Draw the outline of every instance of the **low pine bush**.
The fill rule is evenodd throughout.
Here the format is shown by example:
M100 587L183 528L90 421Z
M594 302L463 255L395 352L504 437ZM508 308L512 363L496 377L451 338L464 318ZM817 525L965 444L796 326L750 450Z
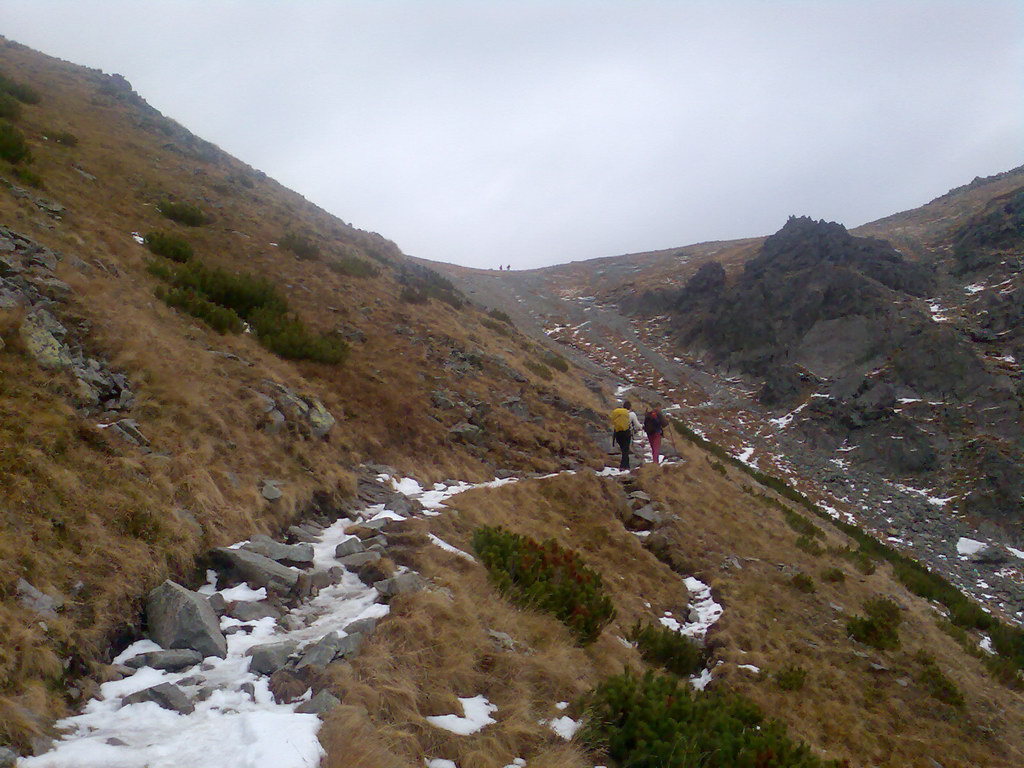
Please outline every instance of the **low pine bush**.
M952 681L942 672L933 656L925 651L919 651L915 657L922 667L917 676L918 682L924 685L931 696L956 708L962 708L965 703L963 696L956 684Z
M783 667L773 674L773 679L777 687L785 691L793 691L802 689L805 684L807 676L807 670L801 667L791 664Z
M802 550L816 557L824 554L825 550L815 539L809 536L803 535L796 538L795 545Z
M77 136L67 131L61 131L52 135L53 140L58 144L67 147L75 147L78 145L79 141Z
M303 235L289 232L280 238L278 242L279 246L288 250L300 258L310 260L318 258L320 254L320 249L311 239Z
M187 226L198 227L209 223L209 219L199 207L191 203L162 200L157 205L157 210L168 219Z
M577 554L561 547L552 539L541 543L498 527L481 527L473 533L473 546L488 571L499 592L508 596L518 604L551 613L566 624L582 645L595 641L601 631L614 617L615 611L610 599L605 593L600 575L586 566Z
M497 309L490 309L487 314L491 318L499 322L509 325L513 325L513 322L510 316L506 313Z
M631 631L628 639L636 643L644 661L657 665L674 674L686 677L696 674L703 669L707 661L706 651L696 641L660 624L642 624L639 620Z
M18 180L27 185L39 189L45 188L44 181L41 175L23 166L15 166L13 169L13 174Z
M821 572L820 576L823 581L830 583L840 583L845 581L845 573L840 569L836 567L832 567L826 569Z
M822 530L806 518L783 504L776 502L783 514L785 521L792 529L803 537L814 538L823 538L824 534Z
M552 371L542 362L530 359L532 360L526 360L524 364L527 369L545 381L550 381L553 377Z
M241 332L247 322L262 345L279 356L291 359L337 364L344 360L348 351L348 345L338 337L311 334L298 317L290 313L286 300L279 295L274 284L265 278L246 274L234 274L221 269L205 266L195 258L179 266L158 262L150 263L149 272L170 283L173 289L160 292L165 302L202 320L219 332Z
M8 120L15 120L21 116L21 105L14 97L4 92L0 92L0 118Z
M580 735L582 742L604 751L616 765L631 768L813 768L837 768L837 763L816 758L807 746L790 738L783 724L766 720L755 704L741 696L693 692L685 682L674 676L660 676L649 672L641 678L628 673L610 678L595 689L585 700L587 708L586 724Z
M188 288L172 288L166 289L160 288L157 292L157 296L170 306L199 319L219 333L240 333L244 328L243 322L234 311L209 301L193 290Z
M790 581L791 586L801 592L806 593L812 593L816 591L816 588L812 578L802 572L794 575Z
M447 303L457 310L462 308L465 303L465 298L455 287L452 282L435 271L421 265L409 263L403 264L397 280L404 286L400 296L400 300L410 303L424 303L433 298Z
M881 650L891 650L897 648L900 644L898 629L901 619L901 609L893 602L885 598L874 598L864 603L865 617L855 616L847 622L847 634L857 641Z
M568 362L562 357L553 353L547 353L543 358L544 364L563 373L568 372L569 368Z
M327 262L329 268L333 271L346 277L367 278L377 277L380 273L379 268L361 258L352 255L344 254L345 255L332 256Z
M154 231L146 234L144 238L144 243L151 252L179 263L189 262L193 254L192 246L185 238L175 234L158 231Z
M4 93L9 95L21 103L34 105L41 102L41 97L38 91L31 87L23 83L18 82L0 73L0 93Z
M0 122L0 158L14 164L31 162L32 155L24 136L14 126L4 122Z

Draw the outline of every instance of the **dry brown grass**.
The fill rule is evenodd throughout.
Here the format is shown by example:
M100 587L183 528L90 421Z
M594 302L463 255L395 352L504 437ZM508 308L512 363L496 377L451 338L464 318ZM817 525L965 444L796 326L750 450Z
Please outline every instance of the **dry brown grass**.
M302 261L272 245L285 231L308 232L327 250L371 259L369 252L400 260L397 248L383 238L351 228L230 157L201 160L177 137L144 126L160 119L101 91L102 76L0 41L0 70L39 89L44 101L24 110L18 125L30 143L46 187L40 194L63 204L68 212L58 221L0 186L0 221L69 257L57 273L76 289L71 301L55 310L84 343L90 355L103 358L128 376L138 401L129 415L152 442L151 456L98 432L69 408L70 380L40 371L20 355L17 314L2 313L0 334L8 344L0 356L4 482L0 494L0 695L46 717L64 712L63 684L89 672L100 677L113 635L138 627L141 597L166 574L190 582L196 557L206 549L262 532L277 533L304 512L314 492L346 493L353 488L352 466L363 461L388 462L425 480L491 478L497 466L549 471L589 453L582 435L529 387L516 383L492 366L461 378L443 366L454 347L505 355L511 341L481 325L483 314L472 307L459 311L435 301L421 307L398 303L400 287L388 266L378 278L347 278L320 261ZM271 276L298 315L314 330L330 333L341 321L367 334L342 367L284 361L245 336L220 336L154 298L155 279L144 268L152 256L129 235L156 229L178 230L192 242L199 259L228 269ZM262 432L258 391L266 378L321 400L339 421L326 442ZM453 445L446 430L466 415L433 409L429 394L440 387L496 405L504 397L521 396L541 422L522 423L496 407L481 446ZM12 587L21 576L68 599L68 609L43 632L17 604ZM158 214L154 204L168 195L197 203L214 217L206 227L183 229ZM21 745L38 726L11 715L0 738ZM282 481L283 498L270 505L258 491L267 476ZM80 138L76 148L60 147L43 136L64 129ZM172 510L187 509L203 527L197 532ZM62 658L75 659L65 679ZM515 346L509 364L522 368ZM397 326L412 328L412 336L394 332ZM242 362L212 353L236 354Z

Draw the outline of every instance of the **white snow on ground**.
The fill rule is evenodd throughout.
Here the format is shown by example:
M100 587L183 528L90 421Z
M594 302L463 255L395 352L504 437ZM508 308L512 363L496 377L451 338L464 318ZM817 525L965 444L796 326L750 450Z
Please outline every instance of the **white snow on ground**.
M795 416L805 409L809 403L804 403L782 417L775 419L769 419L768 422L780 429L787 427L794 420Z
M930 504L941 507L946 505L948 502L957 498L956 496L944 497L933 496L932 491L914 488L900 483L895 483L894 487L901 491L918 495L922 497Z
M476 562L475 558L470 554L451 545L446 542L432 533L428 533L429 540L437 546L442 549L465 559L471 562Z
M497 706L491 703L483 695L468 698L458 697L464 712L463 716L452 714L426 717L427 722L436 727L461 735L469 735L477 732L486 726L496 722L490 715L497 710Z
M1013 555L1021 559L1024 559L1024 551L1008 546L1005 548Z
M956 546L958 554L963 555L973 555L978 553L987 548L988 544L965 537L960 537Z
M752 462L750 460L755 451L755 447L744 446L743 450L735 456L739 461L749 466L756 467L756 465Z
M137 232L132 232L131 235L134 240L139 244L144 244L145 241L143 236Z
M695 577L684 577L684 583L690 593L690 606L689 615L692 620L684 624L672 616L671 612L666 612L659 620L661 624L684 636L703 641L709 629L721 616L723 612L722 606L713 600L710 587ZM690 678L691 685L698 690L703 690L711 679L711 671L709 667L699 675Z
M269 642L296 641L300 647L335 631L344 636L344 628L357 619L386 616L389 606L377 602L377 591L363 584L353 573L346 571L340 583L322 589L317 597L291 611L301 628L289 631L281 627L270 617L246 623L224 615L220 621L222 631L244 626L248 631L227 635L227 658L208 657L202 666L175 673L145 667L122 680L104 683L97 698L89 702L81 713L58 722L56 726L67 734L49 753L21 761L22 768L176 768L187 766L194 768L317 768L323 753L316 735L321 723L316 715L295 713L300 703L276 704L269 688L269 678L248 672L247 649ZM183 689L196 706L192 713L183 715L150 702L121 706L121 698L161 683L174 683ZM325 530L321 540L313 545L316 567L338 566L333 552L339 542L349 537L344 530L358 523L344 518ZM209 583L199 590L205 596L219 592L228 601L262 599L267 591L242 585L217 591L215 571L210 573ZM160 649L152 640L139 640L114 660L119 663L141 653ZM363 510L363 516L393 519L401 517L379 505ZM203 688L213 692L203 701L197 701L196 693Z
M983 635L979 642L979 648L990 655L995 655L996 653L992 643L991 637L987 635Z
M937 300L931 299L933 300L927 300L928 307L931 313L932 318L934 322L947 322L948 320L947 310L942 307Z
M622 397L628 392L633 389L633 386L629 384L620 385L616 388L614 397L617 399Z
M458 768L457 764L451 760L437 758L435 759L425 761L426 768Z
M982 291L986 288L983 284L972 284L964 287L964 289L967 294L972 295Z
M1011 355L1007 354L1002 356L996 357L993 359L1000 361L1010 363L1012 364L1016 362L1015 358Z
M739 668L750 671L756 674L760 674L760 668L754 665L748 664L741 664L736 666Z
M567 716L563 716L552 720L547 723L553 731L564 740L569 742L582 725L581 721L577 721Z

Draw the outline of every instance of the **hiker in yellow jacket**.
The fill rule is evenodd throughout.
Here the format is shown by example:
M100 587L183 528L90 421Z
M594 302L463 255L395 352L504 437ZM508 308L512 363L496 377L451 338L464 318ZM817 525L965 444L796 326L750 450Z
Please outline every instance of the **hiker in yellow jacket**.
M613 433L613 444L617 445L621 451L620 469L630 470L629 454L634 433L643 429L636 414L632 410L630 400L624 400L621 407L612 410L610 415Z

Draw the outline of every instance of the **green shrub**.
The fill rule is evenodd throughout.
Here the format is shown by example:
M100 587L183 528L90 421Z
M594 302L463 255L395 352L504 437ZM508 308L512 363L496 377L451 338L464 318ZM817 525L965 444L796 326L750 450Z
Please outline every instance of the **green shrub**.
M506 313L497 309L492 309L487 312L489 317L497 321L511 326L514 324L510 316Z
M144 238L144 244L152 253L165 257L179 263L189 262L193 254L193 250L188 240L181 236L175 234L158 231L154 231L146 234Z
M229 332L234 333L240 333L244 328L243 322L233 310L221 306L209 301L191 289L185 288L174 288L166 289L160 288L157 292L157 296L170 306L203 321L214 330L222 334Z
M850 561L859 572L865 575L872 575L876 569L875 560L862 550L855 550L848 547L830 551Z
M562 357L553 353L548 353L544 355L543 360L544 364L563 373L568 372L569 368L568 362Z
M583 645L593 642L615 614L611 600L605 593L600 575L586 566L576 553L562 548L553 539L540 543L497 527L481 527L473 533L473 547L488 570L496 588L519 604L551 613L565 623Z
M481 324L492 331L506 337L511 337L510 327L500 322L495 321L488 318L482 318Z
M783 667L772 676L775 683L781 690L788 691L799 690L803 688L808 674L806 669L795 665L790 664Z
M32 87L22 83L13 80L0 73L0 92L8 94L22 103L35 105L41 102L41 95Z
M402 288L399 296L399 300L405 303L416 304L424 304L428 302L429 298L424 292L410 286L406 286Z
M713 462L709 462L711 468L716 472L723 476L727 476L727 469L721 462L715 461Z
M824 538L824 532L810 521L784 504L778 503L778 506L782 511L785 521L792 529L803 537L818 538Z
M32 155L24 136L13 126L5 122L0 124L0 158L14 164L32 161Z
M320 249L311 239L305 236L294 233L287 233L279 239L278 245L290 251L300 258L310 260L318 258L320 254Z
M887 598L874 598L864 603L865 617L855 616L847 622L847 634L857 641L881 650L890 650L899 647L898 627L901 622L900 607Z
M79 142L77 136L67 131L61 131L52 135L53 140L58 144L67 147L76 147Z
M27 185L39 189L44 188L44 181L41 175L23 166L13 166L12 169L13 174L18 180Z
M807 574L799 573L793 576L790 581L791 586L801 592L808 593L812 593L816 591L815 585L812 579Z
M702 671L707 661L706 651L696 641L660 624L642 624L639 620L631 630L628 639L636 643L642 657L648 662L662 667L668 671L681 676L687 677Z
M546 381L550 381L553 377L552 371L543 363L531 359L524 362L525 367L533 373Z
M180 266L154 262L149 265L149 272L172 284L175 290L166 292L166 302L201 319L220 332L241 332L247 321L262 345L279 356L291 359L337 364L344 360L348 351L347 343L335 336L312 335L298 318L290 314L286 300L278 294L275 285L265 278L244 274L236 275L221 269L206 267L195 258Z
M831 567L822 571L820 576L823 581L830 583L840 583L845 581L845 573L840 569L836 567Z
M413 263L405 263L402 267L397 277L399 282L404 286L400 298L409 303L424 303L431 298L446 302L457 310L462 308L465 303L465 298L448 279L433 270L421 265Z
M345 254L346 255L333 256L327 261L328 267L333 271L344 276L361 278L368 277L377 277L380 273L380 269L368 262L360 258Z
M680 678L649 673L640 678L628 673L607 679L584 700L587 706L586 724L580 734L581 742L603 750L615 764L624 768L801 768L836 767L837 763L816 758L806 745L793 741L781 723L766 720L756 705L741 696L712 693L694 693Z
M164 199L157 204L157 209L161 214L175 222L188 226L195 227L202 226L209 223L209 219L199 207L190 203L172 201Z
M4 92L0 92L0 118L8 120L16 120L21 114L21 105L14 97Z
M795 545L802 550L814 556L820 556L825 553L825 549L814 539L808 536L802 535L795 540Z
M924 651L919 651L915 658L922 665L917 677L918 682L924 685L932 697L957 708L962 708L965 703L963 696L954 682L949 679L940 669L933 656Z

